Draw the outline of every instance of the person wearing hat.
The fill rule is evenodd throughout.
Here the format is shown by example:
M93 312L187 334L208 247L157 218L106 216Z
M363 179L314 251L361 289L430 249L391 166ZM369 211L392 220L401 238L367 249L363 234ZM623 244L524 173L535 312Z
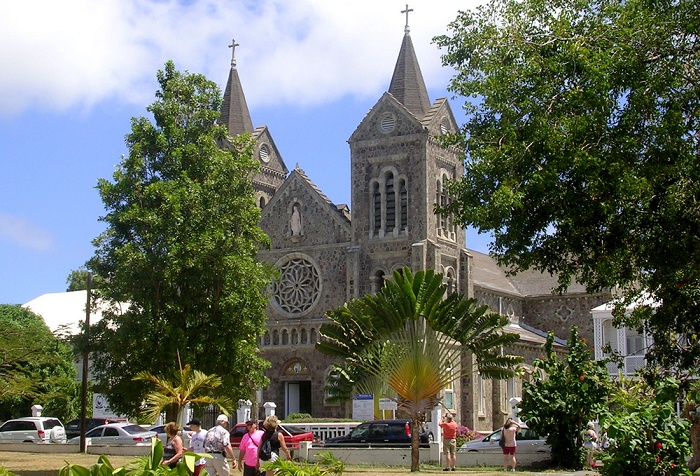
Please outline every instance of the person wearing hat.
M243 476L257 476L259 473L259 463L258 452L264 432L257 429L257 421L252 419L245 421L247 432L240 441L239 450L238 469L243 471Z
M212 458L208 459L205 467L210 476L230 476L230 468L227 460L227 456L232 459L233 468L236 468L236 461L234 453L230 443L229 431L225 428L228 424L228 417L222 414L217 417L216 426L208 431L205 437L204 448L205 452L211 454Z
M204 443L207 432L206 430L202 429L200 419L196 418L192 418L192 420L187 423L191 431L190 444L188 451L200 454L205 453ZM193 476L198 476L206 464L206 458L201 458L195 462L195 464Z
M439 423L439 427L443 429L443 453L445 456L446 462L446 466L443 471L455 471L456 463L456 437L458 425L453 420L452 414L448 412L442 417L442 421Z

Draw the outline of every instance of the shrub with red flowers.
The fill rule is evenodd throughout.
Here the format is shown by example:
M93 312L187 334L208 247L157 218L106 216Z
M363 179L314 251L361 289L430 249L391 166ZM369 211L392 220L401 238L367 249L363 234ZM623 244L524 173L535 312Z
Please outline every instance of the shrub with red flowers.
M601 416L601 425L606 431L610 445L602 455L603 465L600 471L604 476L676 476L688 474L686 459L690 449L688 438L688 421L677 416L676 409L676 399L678 395L678 381L672 378L665 378L652 386L641 380L622 382L620 388L611 398L609 410Z
M456 442L457 448L461 447L465 443L472 440L480 438L480 434L474 430L470 429L463 425L459 425L457 429Z

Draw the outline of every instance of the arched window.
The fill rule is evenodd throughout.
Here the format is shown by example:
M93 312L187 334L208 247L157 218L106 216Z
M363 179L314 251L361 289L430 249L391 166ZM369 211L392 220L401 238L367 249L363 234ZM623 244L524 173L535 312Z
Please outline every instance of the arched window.
M382 227L382 223L381 216L382 218L381 201L382 203L380 189L378 183L374 183L372 187L372 216L370 217L373 221L371 229L372 229L373 235L377 235Z
M291 344L293 345L297 345L298 343L298 333L296 329L292 329L291 334Z
M385 167L381 172L378 178L373 179L370 186L370 238L390 236L397 237L401 233L407 233L408 223L408 205L407 182L405 176L399 175L394 167Z
M378 293L382 289L384 285L385 276L385 272L382 270L377 270L370 278L370 283L371 293L374 294Z
M282 345L288 345L289 341L288 331L285 329L283 329L282 332Z
M266 198L261 196L259 200L259 208L262 209L263 209L266 203L265 199Z
M392 173L388 172L386 175L385 187L386 193L385 192L386 200L386 232L388 233L393 232L396 224L396 201L394 187L394 178Z
M273 330L273 345L279 345L279 331L277 330Z
M311 344L315 344L317 340L317 334L315 328L311 328L309 334L309 343Z
M300 336L301 344L307 344L308 340L307 332L306 329L302 329L300 333Z
M400 232L406 231L408 222L407 212L408 206L407 201L407 197L406 182L403 178L399 183L400 214L401 221L400 226Z
M271 340L269 332L265 332L263 339L263 342L265 346L269 346L271 342Z

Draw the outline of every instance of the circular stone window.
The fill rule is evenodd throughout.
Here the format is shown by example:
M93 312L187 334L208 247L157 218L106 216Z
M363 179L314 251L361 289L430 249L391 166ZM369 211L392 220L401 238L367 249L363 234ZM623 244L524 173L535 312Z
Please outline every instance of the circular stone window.
M267 144L264 144L260 146L259 152L259 156L262 161L266 163L269 162L270 157L269 156L270 153Z
M388 112L383 112L380 117L379 126L381 132L387 134L393 131L396 125L396 118L392 113Z
M306 314L315 306L319 299L321 292L321 282L319 270L309 257L300 253L292 253L279 260L275 265L280 274L278 280L273 281L271 302L274 308L282 314L288 317L297 318Z

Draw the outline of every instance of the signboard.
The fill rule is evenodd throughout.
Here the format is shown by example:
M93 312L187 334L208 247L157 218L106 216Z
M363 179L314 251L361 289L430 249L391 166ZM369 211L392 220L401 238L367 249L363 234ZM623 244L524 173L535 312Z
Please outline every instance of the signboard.
M385 410L390 410L394 411L397 410L397 403L393 400L389 398L380 398L379 401L379 409L384 411Z
M374 405L373 394L355 394L353 400L353 409L352 418L355 420L370 420L374 419Z
M95 393L93 396L93 418L121 418L121 416L117 415L111 411L109 407L108 400L103 394L99 394Z

